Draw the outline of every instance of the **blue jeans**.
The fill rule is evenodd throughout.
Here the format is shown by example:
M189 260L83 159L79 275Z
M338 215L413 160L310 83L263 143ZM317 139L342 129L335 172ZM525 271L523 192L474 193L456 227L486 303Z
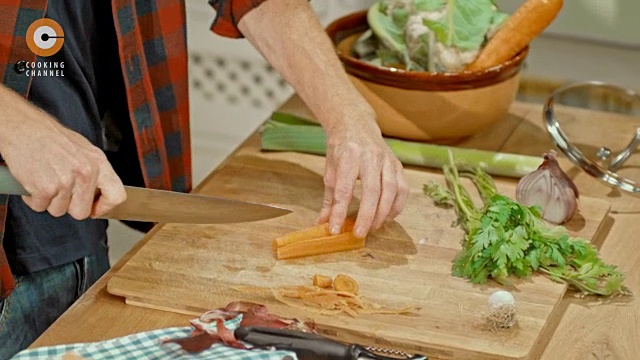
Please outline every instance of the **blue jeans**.
M17 287L8 298L0 302L0 360L9 359L20 351L26 348L33 342L66 310L92 285L110 268L106 244L104 244L98 253L67 264L44 270L27 275L16 277Z

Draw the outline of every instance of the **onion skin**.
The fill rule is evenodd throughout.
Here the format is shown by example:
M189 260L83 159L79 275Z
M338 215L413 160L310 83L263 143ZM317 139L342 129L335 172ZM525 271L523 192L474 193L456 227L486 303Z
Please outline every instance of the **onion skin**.
M561 224L570 220L576 214L579 196L578 190L573 182L562 170L557 161L555 152L551 151L548 153L544 154L544 160L537 170L520 179L516 191L516 200L522 204L528 206L539 206L542 210L542 218L555 224Z

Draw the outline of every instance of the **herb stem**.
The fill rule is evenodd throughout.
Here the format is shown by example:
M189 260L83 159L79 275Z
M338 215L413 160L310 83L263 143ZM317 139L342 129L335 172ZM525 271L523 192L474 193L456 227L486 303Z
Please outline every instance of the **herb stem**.
M550 227L544 222L537 207L528 207L499 193L492 178L480 168L472 169L461 167L460 171L454 162L454 153L448 152L449 163L442 167L450 196L447 201L454 204L458 217L458 224L465 231L461 251L454 260L452 269L453 275L464 277L476 284L484 283L490 278L500 283L506 282L511 275L519 278L530 277L535 271L559 282L564 282L583 293L603 296L624 295L631 295L630 291L623 283L625 276L615 266L605 263L599 256L597 249L585 239L570 236L566 228L560 226ZM483 199L484 204L483 208L477 208L460 179L461 173L472 181ZM442 201L441 191L424 191L436 201Z

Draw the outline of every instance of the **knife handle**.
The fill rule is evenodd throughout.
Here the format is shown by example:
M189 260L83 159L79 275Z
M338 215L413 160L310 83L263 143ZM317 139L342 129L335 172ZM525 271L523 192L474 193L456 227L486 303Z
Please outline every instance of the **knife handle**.
M234 332L236 339L246 342L258 347L273 347L279 350L286 350L295 352L300 360L355 360L363 358L374 360L396 360L400 357L389 357L377 354L370 351L362 346L355 344L344 344L319 335L305 332L285 329L278 329L263 327L239 327ZM400 354L407 355L403 358L413 360L426 360L426 357L417 355L413 356L398 352ZM394 353L392 350L387 352Z
M19 182L15 178L10 172L7 166L2 165L0 168L0 194L17 195L30 195Z
M299 331L258 327L238 327L234 333L237 339L251 344L258 347L273 347L279 350L287 350L295 352L300 360L349 360L356 359L351 356L350 346L330 340L319 335L312 334Z
M3 165L0 165L0 194L15 195L19 195L30 196L29 192L24 188L10 172L7 166ZM94 198L96 201L101 194L99 189L97 189Z

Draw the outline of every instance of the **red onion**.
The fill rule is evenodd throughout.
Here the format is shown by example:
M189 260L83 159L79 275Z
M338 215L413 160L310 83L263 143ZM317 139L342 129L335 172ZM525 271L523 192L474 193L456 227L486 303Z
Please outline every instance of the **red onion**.
M575 215L579 194L578 190L574 183L562 170L557 161L555 150L548 153L544 154L544 160L537 170L520 179L516 191L516 197L517 201L526 206L539 206L542 210L542 217L548 221L557 224L561 224L568 221Z

